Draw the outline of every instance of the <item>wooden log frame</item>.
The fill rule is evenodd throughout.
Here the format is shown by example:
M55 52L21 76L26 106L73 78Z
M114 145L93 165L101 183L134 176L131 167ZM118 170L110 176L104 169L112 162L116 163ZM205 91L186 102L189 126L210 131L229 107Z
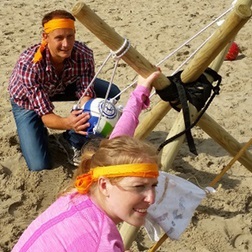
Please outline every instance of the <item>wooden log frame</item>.
M212 62L211 68L218 71L223 61L224 57L220 52L225 51L225 47L235 36L244 24L247 22L251 15L250 7L252 0L238 1L234 9L226 19L222 26L217 30L206 44L199 50L197 54L184 70L181 75L183 83L191 82L198 78L209 65ZM242 145L237 141L205 112L198 124L208 135L218 143L233 156L241 149ZM161 119L166 115L166 111L170 110L170 105L164 101L160 101L143 119L137 128L135 134L136 137L143 138L147 136L154 128ZM162 159L162 165L164 170L168 170L171 166L178 152L180 146L184 140L184 136L181 137L170 143L163 148ZM169 133L167 139L184 130L184 124L182 112L181 112ZM252 155L247 151L239 158L239 162L252 172ZM192 106L190 106L191 117L192 121L197 116L196 109Z
M184 83L192 81L198 77L209 65L211 62L228 43L238 32L241 28L248 20L251 14L250 5L251 7L251 0L241 0L237 2L236 6L222 25L214 34L208 42L198 53L181 75L182 80ZM105 44L112 50L115 51L119 49L125 40L113 29L109 26L87 6L83 3L77 3L72 10L73 15ZM209 116L205 113L198 124L204 131L232 155L238 152L241 147L241 145ZM139 138L143 138L147 136L167 113L171 108L168 102L160 101L141 122L136 130L135 136ZM146 77L158 68L153 65L132 47L130 47L127 53L121 58L134 69L141 76ZM171 83L162 73L159 78L152 84L158 90L162 89ZM246 152L239 160L245 167L251 170L252 156L250 153ZM173 150L166 159L165 167L169 167L179 149L172 147ZM170 146L179 146L183 140L183 135L178 141L170 144ZM180 122L181 128L178 127L176 131L180 131L183 127L183 123ZM165 149L170 149L169 144ZM197 71L199 67L201 71ZM170 134L174 134L173 130ZM170 160L168 164L168 159Z
M222 170L210 183L209 185L210 187L214 187L214 186L223 176L231 167L238 159L239 157L243 155L243 154L252 143L252 137L241 149L232 159ZM166 233L164 233L160 239L147 251L149 252L153 252L157 250L168 237Z
M234 8L224 22L197 54L184 70L181 75L183 83L190 82L196 80L236 35L239 31L249 19L251 15L251 8L252 0L238 0ZM113 51L117 51L123 43L124 39L110 27L97 15L87 6L83 3L77 3L72 10L72 14L88 29ZM209 116L205 113L198 124L206 133L229 152L233 156L243 147L239 143L221 127ZM167 113L170 109L170 105L166 102L160 101L152 110L148 116L142 121L136 131L135 136L141 138L147 136ZM136 71L140 75L145 78L158 69L153 65L131 46L128 51L121 58ZM120 229L126 249L130 248L131 244L135 239L138 229L129 225L125 222ZM239 162L252 172L252 155L247 151L239 158ZM169 80L162 73L159 78L153 82L153 86L159 91L170 84ZM183 140L183 135L179 140L175 141L174 145L169 147L172 153L169 158L168 162L174 159ZM179 122L175 124L172 134L176 134L185 128L181 122L181 115L178 115ZM192 118L197 114L194 107L190 105L190 111ZM166 161L166 168L168 166Z

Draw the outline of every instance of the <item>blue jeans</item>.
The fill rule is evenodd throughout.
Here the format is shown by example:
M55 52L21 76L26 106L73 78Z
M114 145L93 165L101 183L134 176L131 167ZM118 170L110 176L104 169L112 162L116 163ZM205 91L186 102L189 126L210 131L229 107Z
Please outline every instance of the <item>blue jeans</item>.
M12 110L16 124L22 153L26 161L29 170L34 171L38 171L52 168L52 163L48 147L48 132L40 117L32 110L27 110L20 107L11 99ZM85 142L86 141L86 137L76 133L71 130L67 130L69 131L64 132L66 138L72 146L80 149ZM73 101L78 99L74 95L76 86L73 84L67 87L65 94L52 97L51 101ZM108 82L100 79L96 79L94 86L95 92L98 97L104 98L107 92ZM117 95L120 91L116 85L112 85L109 95L109 98L112 98Z

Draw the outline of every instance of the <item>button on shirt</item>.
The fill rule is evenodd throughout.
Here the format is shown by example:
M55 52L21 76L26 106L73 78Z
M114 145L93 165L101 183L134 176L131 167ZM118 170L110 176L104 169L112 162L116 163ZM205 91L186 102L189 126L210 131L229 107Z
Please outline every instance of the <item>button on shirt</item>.
M37 63L33 63L33 58L35 53L40 45L40 43L29 48L21 54L16 64L11 76L8 89L10 96L18 106L29 110L33 110L40 116L44 115L53 111L54 107L50 99L55 95L64 93L65 89L69 84L76 83L77 92L76 93L76 100L80 98L84 92L86 92L85 96L95 97L93 86L86 91L87 87L92 80L95 74L94 67L93 51L81 42L75 41L71 56L64 61L64 68L61 76L57 76L55 69L51 63L50 58L50 54L48 48L43 52L43 59Z

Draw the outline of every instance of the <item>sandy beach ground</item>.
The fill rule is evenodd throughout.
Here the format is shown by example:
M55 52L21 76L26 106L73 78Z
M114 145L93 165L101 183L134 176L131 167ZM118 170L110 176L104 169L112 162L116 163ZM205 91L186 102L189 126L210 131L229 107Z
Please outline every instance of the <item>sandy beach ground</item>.
M40 41L41 35L41 20L44 14L55 9L65 9L71 11L77 1L47 0L41 1L1 0L0 5L0 51L1 80L0 85L0 203L0 251L10 251L22 232L36 216L48 207L55 199L58 192L70 181L75 168L68 163L64 154L58 147L53 137L61 132L50 130L50 148L53 155L54 167L51 171L29 172L21 153L7 90L8 82L11 72L20 53L29 46ZM153 64L156 64L201 30L230 7L233 1L183 0L132 1L108 0L86 0L85 3L122 36L128 38L133 46ZM215 186L217 193L204 200L195 212L191 223L178 241L167 239L157 251L203 252L252 251L252 173L252 165L247 169L238 161L231 168ZM234 39L241 49L237 59L233 61L224 61L219 72L222 78L220 95L216 97L206 112L222 127L241 144L248 142L252 135L252 84L251 80L252 54L252 22L250 19ZM233 157L197 125L192 131L198 153L197 157L189 152L186 141L181 147L169 171L172 173L187 179L201 187L208 186L213 179ZM215 24L205 32L184 47L160 66L165 75L171 75L206 38L218 28ZM94 52L97 70L109 53L109 48L77 21L77 39L85 42ZM177 112L172 110L162 120L148 137L157 146L164 141L177 116ZM137 73L121 60L114 81L122 89L132 82ZM132 251L146 251L153 243L142 229L132 247ZM108 62L99 77L109 80L112 74L113 62ZM56 103L56 110L63 115L68 113L73 104L69 103ZM125 105L131 89L121 95L120 104ZM151 108L156 104L159 98L153 97ZM148 113L144 112L141 116L141 120ZM252 147L249 147L250 157L252 152Z

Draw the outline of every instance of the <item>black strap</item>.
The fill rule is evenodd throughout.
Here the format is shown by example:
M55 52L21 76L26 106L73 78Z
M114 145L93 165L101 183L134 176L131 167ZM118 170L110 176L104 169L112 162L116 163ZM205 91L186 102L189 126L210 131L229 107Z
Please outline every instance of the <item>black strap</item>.
M189 129L191 124L190 119L190 112L187 100L185 89L181 83L176 77L174 80L178 91L179 97L180 102L182 107L185 129ZM188 130L185 132L188 145L190 150L193 154L198 155L196 149L193 137L192 138L191 130Z
M158 151L160 151L164 146L173 141L184 134L186 134L186 137L190 151L196 155L197 153L193 138L191 133L191 129L196 125L206 110L209 106L215 96L215 95L219 94L221 80L221 76L213 70L208 68L204 71L213 77L214 81L218 81L217 82L216 86L213 86L206 78L203 73L196 82L204 82L204 86L206 83L206 92L202 93L202 97L203 101L196 101L197 105L193 104L197 107L198 111L202 110L199 115L196 119L192 125L190 122L190 114L188 105L187 101L189 100L192 101L192 97L190 97L190 93L193 83L191 83L191 87L186 90L187 84L183 84L180 78L181 72L177 73L173 77L168 77L171 83L172 88L169 88L171 92L170 95L166 95L167 89L161 91L161 96L165 97L167 102L167 97L171 101L175 101L176 104L181 104L183 111L184 120L185 124L185 130L168 139L159 146ZM170 102L171 106L175 107L174 106L174 102ZM211 91L213 89L213 93L210 97ZM156 93L160 94L160 90ZM210 90L208 89L210 84ZM176 110L180 110L177 107ZM201 107L204 103L203 108ZM208 98L208 102L206 102Z

